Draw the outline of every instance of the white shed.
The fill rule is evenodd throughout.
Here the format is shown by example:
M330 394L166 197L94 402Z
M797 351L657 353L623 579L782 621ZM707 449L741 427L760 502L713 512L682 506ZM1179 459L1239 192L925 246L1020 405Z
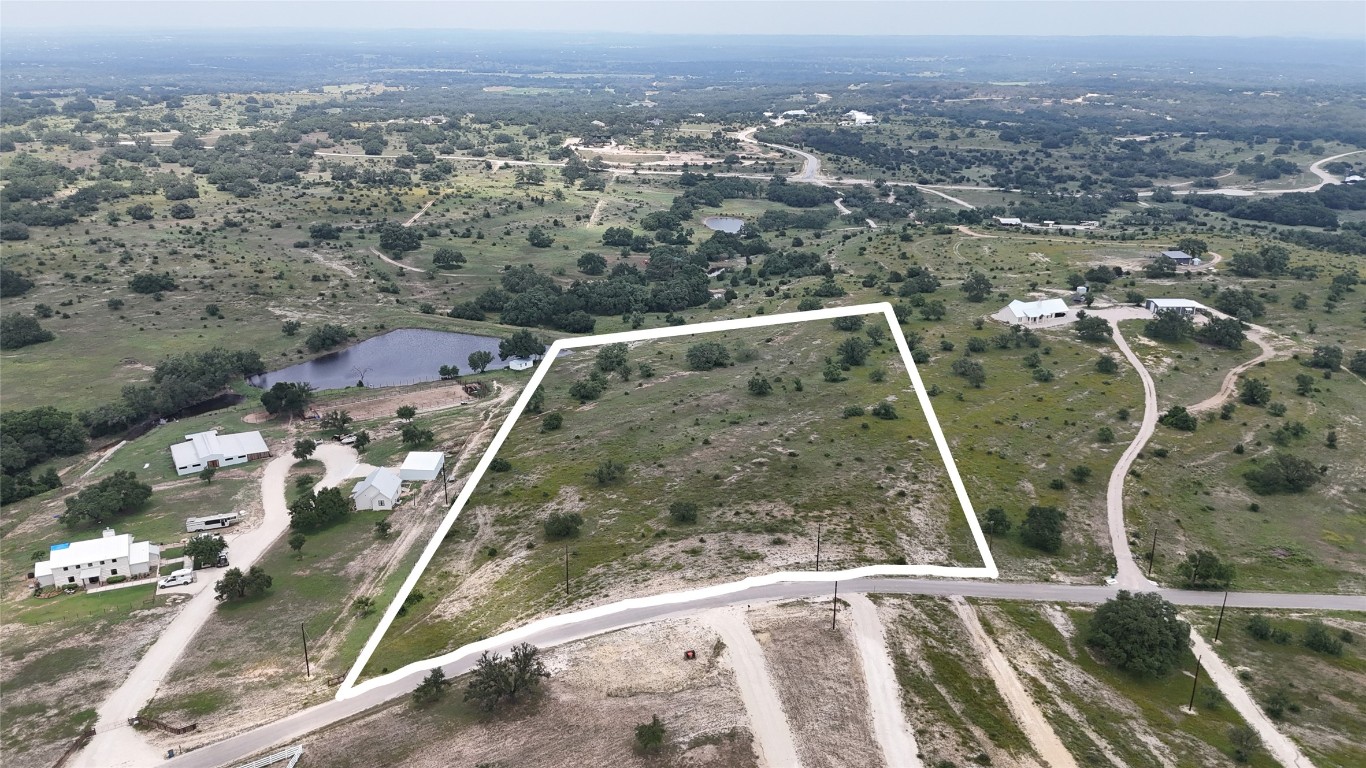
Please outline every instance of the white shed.
M515 357L510 360L507 367L512 370L517 371L527 370L533 367L535 363L531 358Z
M1203 304L1192 300L1184 299L1175 299L1155 298L1146 300L1145 307L1155 314L1164 311L1176 312L1187 317L1191 317L1201 310L1208 310Z
M357 485L352 494L357 509L371 510L373 511L391 509L395 506L399 498L402 482L398 474L387 468L376 468L364 480Z
M403 481L429 481L437 479L440 475L444 464L444 452L419 452L415 451L408 454L399 470L399 478Z

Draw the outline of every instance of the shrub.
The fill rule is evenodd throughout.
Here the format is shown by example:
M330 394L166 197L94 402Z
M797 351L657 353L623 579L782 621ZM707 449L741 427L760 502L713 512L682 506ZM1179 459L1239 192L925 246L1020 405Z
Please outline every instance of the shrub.
M1024 522L1020 525L1021 540L1028 546L1050 553L1057 553L1062 546L1063 523L1066 517L1065 513L1055 507L1047 506L1031 506L1028 510Z
M1122 589L1117 596L1097 608L1087 627L1086 643L1108 662L1121 670L1140 677L1162 677L1177 665L1189 646L1189 626L1178 618L1176 608L1155 593L1134 594Z
M885 420L894 420L899 418L894 406L888 401L884 400L874 405L871 412L874 417Z
M710 370L715 368L728 366L731 362L729 350L722 344L715 342L703 342L692 346L687 350L686 357L689 367L694 370L703 371Z
M500 457L496 457L490 462L489 469L495 472L506 472L511 470L511 465L508 460Z
M670 504L669 509L670 516L673 521L680 523L695 523L698 518L698 506L696 503L687 501L675 501Z
M1177 405L1171 407L1165 414L1158 419L1159 423L1174 429L1193 432L1198 428L1198 422L1195 416L1189 413L1185 407Z
M766 377L756 373L749 379L747 387L750 393L757 396L765 396L771 394L773 390L772 386Z
M862 417L866 412L862 406L854 405L850 405L845 407L842 413L842 418L855 418Z
M542 427L543 431L554 431L560 429L563 422L563 418L561 414L557 412L552 412L544 416L542 420Z
M1255 639L1264 641L1270 639L1272 635L1272 627L1269 620L1263 614L1256 614L1249 618L1247 625L1247 629L1250 635Z
M1335 656L1342 656L1344 644L1340 638L1333 636L1322 622L1314 621L1307 625L1304 633L1303 644L1311 650Z
M562 539L577 536L583 523L583 518L579 513L573 512L569 513L554 511L548 516L543 525L546 536L551 539Z
M621 479L625 476L626 468L624 464L613 459L609 459L600 463L596 469L592 472L592 476L598 485L608 485Z

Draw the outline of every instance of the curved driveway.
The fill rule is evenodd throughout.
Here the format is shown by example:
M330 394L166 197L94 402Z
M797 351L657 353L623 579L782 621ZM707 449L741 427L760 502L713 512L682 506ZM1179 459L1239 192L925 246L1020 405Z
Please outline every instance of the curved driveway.
M97 711L96 737L69 762L77 768L114 768L118 766L147 766L164 762L164 756L127 723L155 696L160 684L217 606L210 577L196 583L198 591L146 651L123 684L109 695ZM262 480L263 521L256 528L226 535L233 565L244 570L255 563L288 528L289 515L284 492L289 469L297 460L288 452L267 464ZM318 488L335 486L348 477L357 460L356 451L336 443L325 443L318 446L314 455L324 463L326 470Z

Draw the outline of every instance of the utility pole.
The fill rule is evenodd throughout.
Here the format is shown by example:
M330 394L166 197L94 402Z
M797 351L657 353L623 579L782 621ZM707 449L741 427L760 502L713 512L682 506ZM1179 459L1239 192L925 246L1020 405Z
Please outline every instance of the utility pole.
M304 623L301 622L301 634L303 642L304 655L306 667L306 679L311 679L311 668L307 645L307 637Z
M1201 664L1200 657L1197 657L1197 662L1193 678L1192 689L1190 697L1190 701L1187 709L1194 713L1194 699L1201 669Z
M1157 534L1157 528L1154 526L1148 566L1147 575L1150 576L1154 565Z
M834 584L834 596L832 600L832 630L836 630L836 619L838 607L838 580Z
M443 488L443 501L447 506L449 505L448 496L448 472L445 466L444 459L444 452L443 455L442 470Z
M821 547L822 523L818 523L816 546L816 559L815 568L818 572L820 569L820 553Z
M1216 627L1216 631L1213 639L1215 643L1218 641L1228 597L1228 591L1226 590L1222 603Z
M567 544L564 551L565 555L565 592L567 599L570 594L569 552Z

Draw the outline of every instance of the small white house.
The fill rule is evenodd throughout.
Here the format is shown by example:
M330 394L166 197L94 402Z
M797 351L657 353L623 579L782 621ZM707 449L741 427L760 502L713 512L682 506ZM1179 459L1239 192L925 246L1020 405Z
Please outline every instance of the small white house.
M1068 309L1067 303L1060 299L1053 298L1040 300L1032 302L1013 301L1006 307L1010 314L1014 316L1016 322L1037 322L1041 320L1063 317L1067 315Z
M1207 309L1204 305L1189 299L1167 299L1157 298L1145 300L1145 305L1147 309L1155 314L1161 311L1173 311L1187 317L1193 317L1197 311Z
M444 464L445 455L441 452L421 452L415 451L408 454L399 470L399 478L403 481L430 481L439 478Z
M515 371L522 371L534 367L535 363L531 358L515 357L508 362L508 369Z
M1022 226L1022 220L1017 217L993 217L999 226L1010 226L1017 227Z
M51 546L48 560L35 563L34 577L40 586L47 587L62 587L66 585L90 586L106 583L109 578L119 576L134 578L158 573L160 565L160 552L158 546L149 542L135 542L131 534L118 535L112 528L106 528L98 539L57 544Z
M196 473L210 466L215 467L229 466L269 457L269 450L260 432L254 432L220 435L214 430L186 435L186 442L170 446L178 476Z
M352 495L357 509L377 511L391 509L396 505L400 494L402 481L399 475L389 468L377 468L355 487Z

